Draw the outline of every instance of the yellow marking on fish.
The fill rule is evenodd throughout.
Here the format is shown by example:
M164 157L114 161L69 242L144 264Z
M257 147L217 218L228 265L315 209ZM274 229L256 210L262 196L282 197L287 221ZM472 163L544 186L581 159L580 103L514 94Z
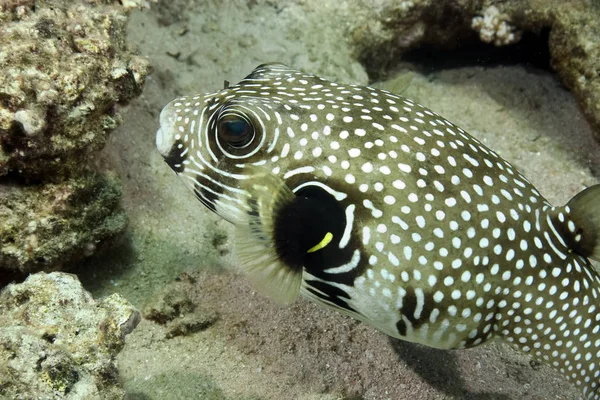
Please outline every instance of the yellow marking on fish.
M331 232L327 232L321 242L311 248L306 252L308 253L312 253L317 251L325 247L332 241L333 237L333 236Z

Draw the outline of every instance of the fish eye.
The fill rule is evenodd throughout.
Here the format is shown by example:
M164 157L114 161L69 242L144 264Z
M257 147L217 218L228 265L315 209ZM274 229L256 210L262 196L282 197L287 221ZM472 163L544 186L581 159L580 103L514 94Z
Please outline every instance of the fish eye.
M219 122L217 127L219 138L234 147L243 147L249 143L254 137L254 128L251 122L241 116L235 115L231 115L222 118Z

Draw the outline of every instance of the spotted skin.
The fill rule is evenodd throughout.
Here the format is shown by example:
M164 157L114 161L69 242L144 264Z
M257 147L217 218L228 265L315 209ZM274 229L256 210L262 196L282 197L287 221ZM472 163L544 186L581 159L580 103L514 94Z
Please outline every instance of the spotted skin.
M310 254L326 254L317 261L305 258L301 294L319 303L330 306L372 325L390 336L438 348L451 349L473 347L497 337L551 365L568 379L581 387L586 399L600 399L600 314L597 309L600 279L583 250L572 251L582 239L569 206L553 207L511 164L457 126L415 102L383 90L331 82L275 63L259 66L240 83L211 94L177 98L162 110L156 144L167 162L208 208L235 224L243 223L252 195L244 187L249 167L260 167L279 177L297 194L308 188L325 193L343 212L339 228L327 244ZM244 117L255 129L243 148L229 145L219 132L219 120Z

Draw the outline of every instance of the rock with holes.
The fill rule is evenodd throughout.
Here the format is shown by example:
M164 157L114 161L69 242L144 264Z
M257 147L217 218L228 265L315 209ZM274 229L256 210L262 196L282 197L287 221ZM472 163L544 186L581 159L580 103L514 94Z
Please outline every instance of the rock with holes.
M139 314L129 302L116 294L96 302L89 293L84 290L75 275L56 273L39 273L31 276L23 283L9 285L0 292L0 397L19 399L120 399L125 394L119 385L115 357L123 347L125 338L137 325L140 319Z
M50 176L61 176L80 169L89 156L103 146L109 133L119 124L118 105L124 104L141 93L145 79L151 70L148 60L133 53L127 45L125 34L128 9L147 3L142 1L78 1L62 0L40 1L34 0L14 1L1 1L0 9L0 176L12 173L27 178L46 179Z

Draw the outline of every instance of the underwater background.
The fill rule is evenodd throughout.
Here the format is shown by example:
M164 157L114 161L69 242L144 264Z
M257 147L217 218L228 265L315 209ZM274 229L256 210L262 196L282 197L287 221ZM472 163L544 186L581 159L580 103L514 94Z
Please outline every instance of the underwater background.
M443 351L392 339L366 325L303 300L282 309L253 291L235 270L232 227L198 202L163 161L154 144L160 110L176 96L210 92L223 88L224 81L237 82L262 63L276 61L343 83L371 84L394 91L410 70L412 78L402 93L457 124L516 166L552 204L562 204L600 178L600 6L594 1L479 1L188 0L128 1L0 1L0 148L0 285L23 281L29 273L63 271L74 274L98 304L78 291L77 279L57 278L29 289L7 288L0 297L0 398L255 399L577 399L580 393L553 370L498 342L462 351ZM29 301L57 317L36 325L19 310ZM80 344L78 325L97 332ZM23 335L30 335L38 352L26 353ZM63 325L78 331L61 343ZM44 285L59 285L65 292L49 295ZM85 351L104 354L93 364ZM102 324L93 318L108 313Z

